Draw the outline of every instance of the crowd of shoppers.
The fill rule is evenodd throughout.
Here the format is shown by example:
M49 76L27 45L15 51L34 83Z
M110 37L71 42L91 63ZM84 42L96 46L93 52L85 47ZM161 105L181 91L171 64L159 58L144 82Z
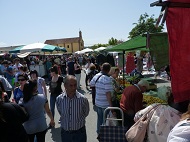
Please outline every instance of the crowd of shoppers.
M144 80L140 80L138 83L126 88L121 92L117 79L119 75L120 69L111 65L110 63L97 64L92 54L88 57L77 56L59 57L52 58L48 57L43 60L39 58L23 62L18 57L13 61L8 61L4 60L1 65L0 88L0 125L5 131L0 130L4 137L0 137L0 141L29 141L44 142L47 128L52 128L56 125L54 121L55 115L55 106L60 114L61 136L62 141L75 142L87 142L86 125L86 118L89 114L89 104L88 100L84 95L80 93L82 88L80 86L82 69L86 74L85 83L88 89L88 85L96 90L93 100L94 109L97 114L97 127L96 129L98 136L100 132L100 127L103 123L103 116L104 110L108 107L120 107L124 113L124 125L129 129L145 112L151 108L151 106L145 107L144 109L142 101L143 97L142 93L146 91L149 87L149 83ZM157 142L164 141L189 140L188 134L181 130L188 130L190 126L189 123L189 109L181 118L181 114L187 110L188 100L183 105L174 103L171 95L168 99L168 105L160 105L158 109L156 109L149 124L149 131L147 131L147 140ZM38 62L46 66L47 80L39 76L37 71L29 69L30 64L35 64ZM123 93L120 102L116 99L118 93ZM116 110L110 111L114 116L119 117ZM13 125L9 117L12 113L13 120L17 122ZM7 137L15 131L15 138ZM46 119L46 115L50 118L49 123ZM182 134L177 136L179 138L175 138L177 133ZM48 90L50 92L50 97L48 96ZM142 72L142 68L139 68L140 72ZM48 82L49 90L46 86ZM153 106L158 104L153 104Z

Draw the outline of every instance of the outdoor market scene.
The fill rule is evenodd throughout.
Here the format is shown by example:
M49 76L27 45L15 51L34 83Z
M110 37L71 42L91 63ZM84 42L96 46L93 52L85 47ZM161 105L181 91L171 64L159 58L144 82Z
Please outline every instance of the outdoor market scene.
M21 44L6 46L0 44L0 142L110 142L190 142L190 80L189 76L190 52L190 38L189 33L190 29L189 24L190 0L160 0L158 1L151 1L148 6L152 9L159 8L159 15L141 14L137 22L133 23L126 40L119 40L115 38L111 37L105 45L101 43L85 46L85 40L86 32L85 28L79 29L77 37L61 38L53 38L57 35L46 36L49 38L42 42L37 41L26 44Z

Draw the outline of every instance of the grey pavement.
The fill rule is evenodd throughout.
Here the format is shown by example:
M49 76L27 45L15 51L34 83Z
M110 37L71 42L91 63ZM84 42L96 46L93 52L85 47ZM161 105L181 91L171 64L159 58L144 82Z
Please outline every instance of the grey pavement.
M88 99L90 106L90 111L88 116L86 120L86 124L87 138L87 142L98 142L97 137L96 129L96 125L97 117L96 112L94 112L93 107L91 94L90 94L88 89L86 89L85 82L85 75L83 71L82 70L81 78L81 82L80 80L82 87L81 85L81 90L78 91L85 95ZM59 115L57 109L55 111L55 128L50 129L47 131L46 138L46 142L61 142L61 133L60 124L58 123L59 119ZM47 124L49 123L49 119L47 117ZM48 101L49 99L49 93L48 95ZM63 89L65 88L63 87L62 87Z

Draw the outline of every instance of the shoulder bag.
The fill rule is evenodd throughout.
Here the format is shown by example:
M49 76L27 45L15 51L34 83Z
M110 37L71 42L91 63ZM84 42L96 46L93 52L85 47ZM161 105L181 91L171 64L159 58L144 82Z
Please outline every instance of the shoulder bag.
M95 101L96 91L95 85L94 87L91 87L92 91L92 101L93 105L95 105ZM102 74L99 76L98 77L95 82L96 85L96 83L103 74Z
M159 104L153 107L144 114L131 128L127 131L125 135L128 142L143 142L145 137L147 128L150 120L154 112L159 106L161 104Z

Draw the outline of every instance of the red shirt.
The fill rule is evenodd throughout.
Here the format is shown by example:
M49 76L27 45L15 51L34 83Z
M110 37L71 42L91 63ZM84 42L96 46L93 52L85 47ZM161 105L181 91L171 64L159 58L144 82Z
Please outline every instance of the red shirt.
M126 88L125 88L120 101L120 106L122 110L126 113L130 115L133 115L138 111L142 109L143 109L143 105L142 100L143 102L143 96L141 90L141 86L138 86L138 87L134 85L130 86Z

